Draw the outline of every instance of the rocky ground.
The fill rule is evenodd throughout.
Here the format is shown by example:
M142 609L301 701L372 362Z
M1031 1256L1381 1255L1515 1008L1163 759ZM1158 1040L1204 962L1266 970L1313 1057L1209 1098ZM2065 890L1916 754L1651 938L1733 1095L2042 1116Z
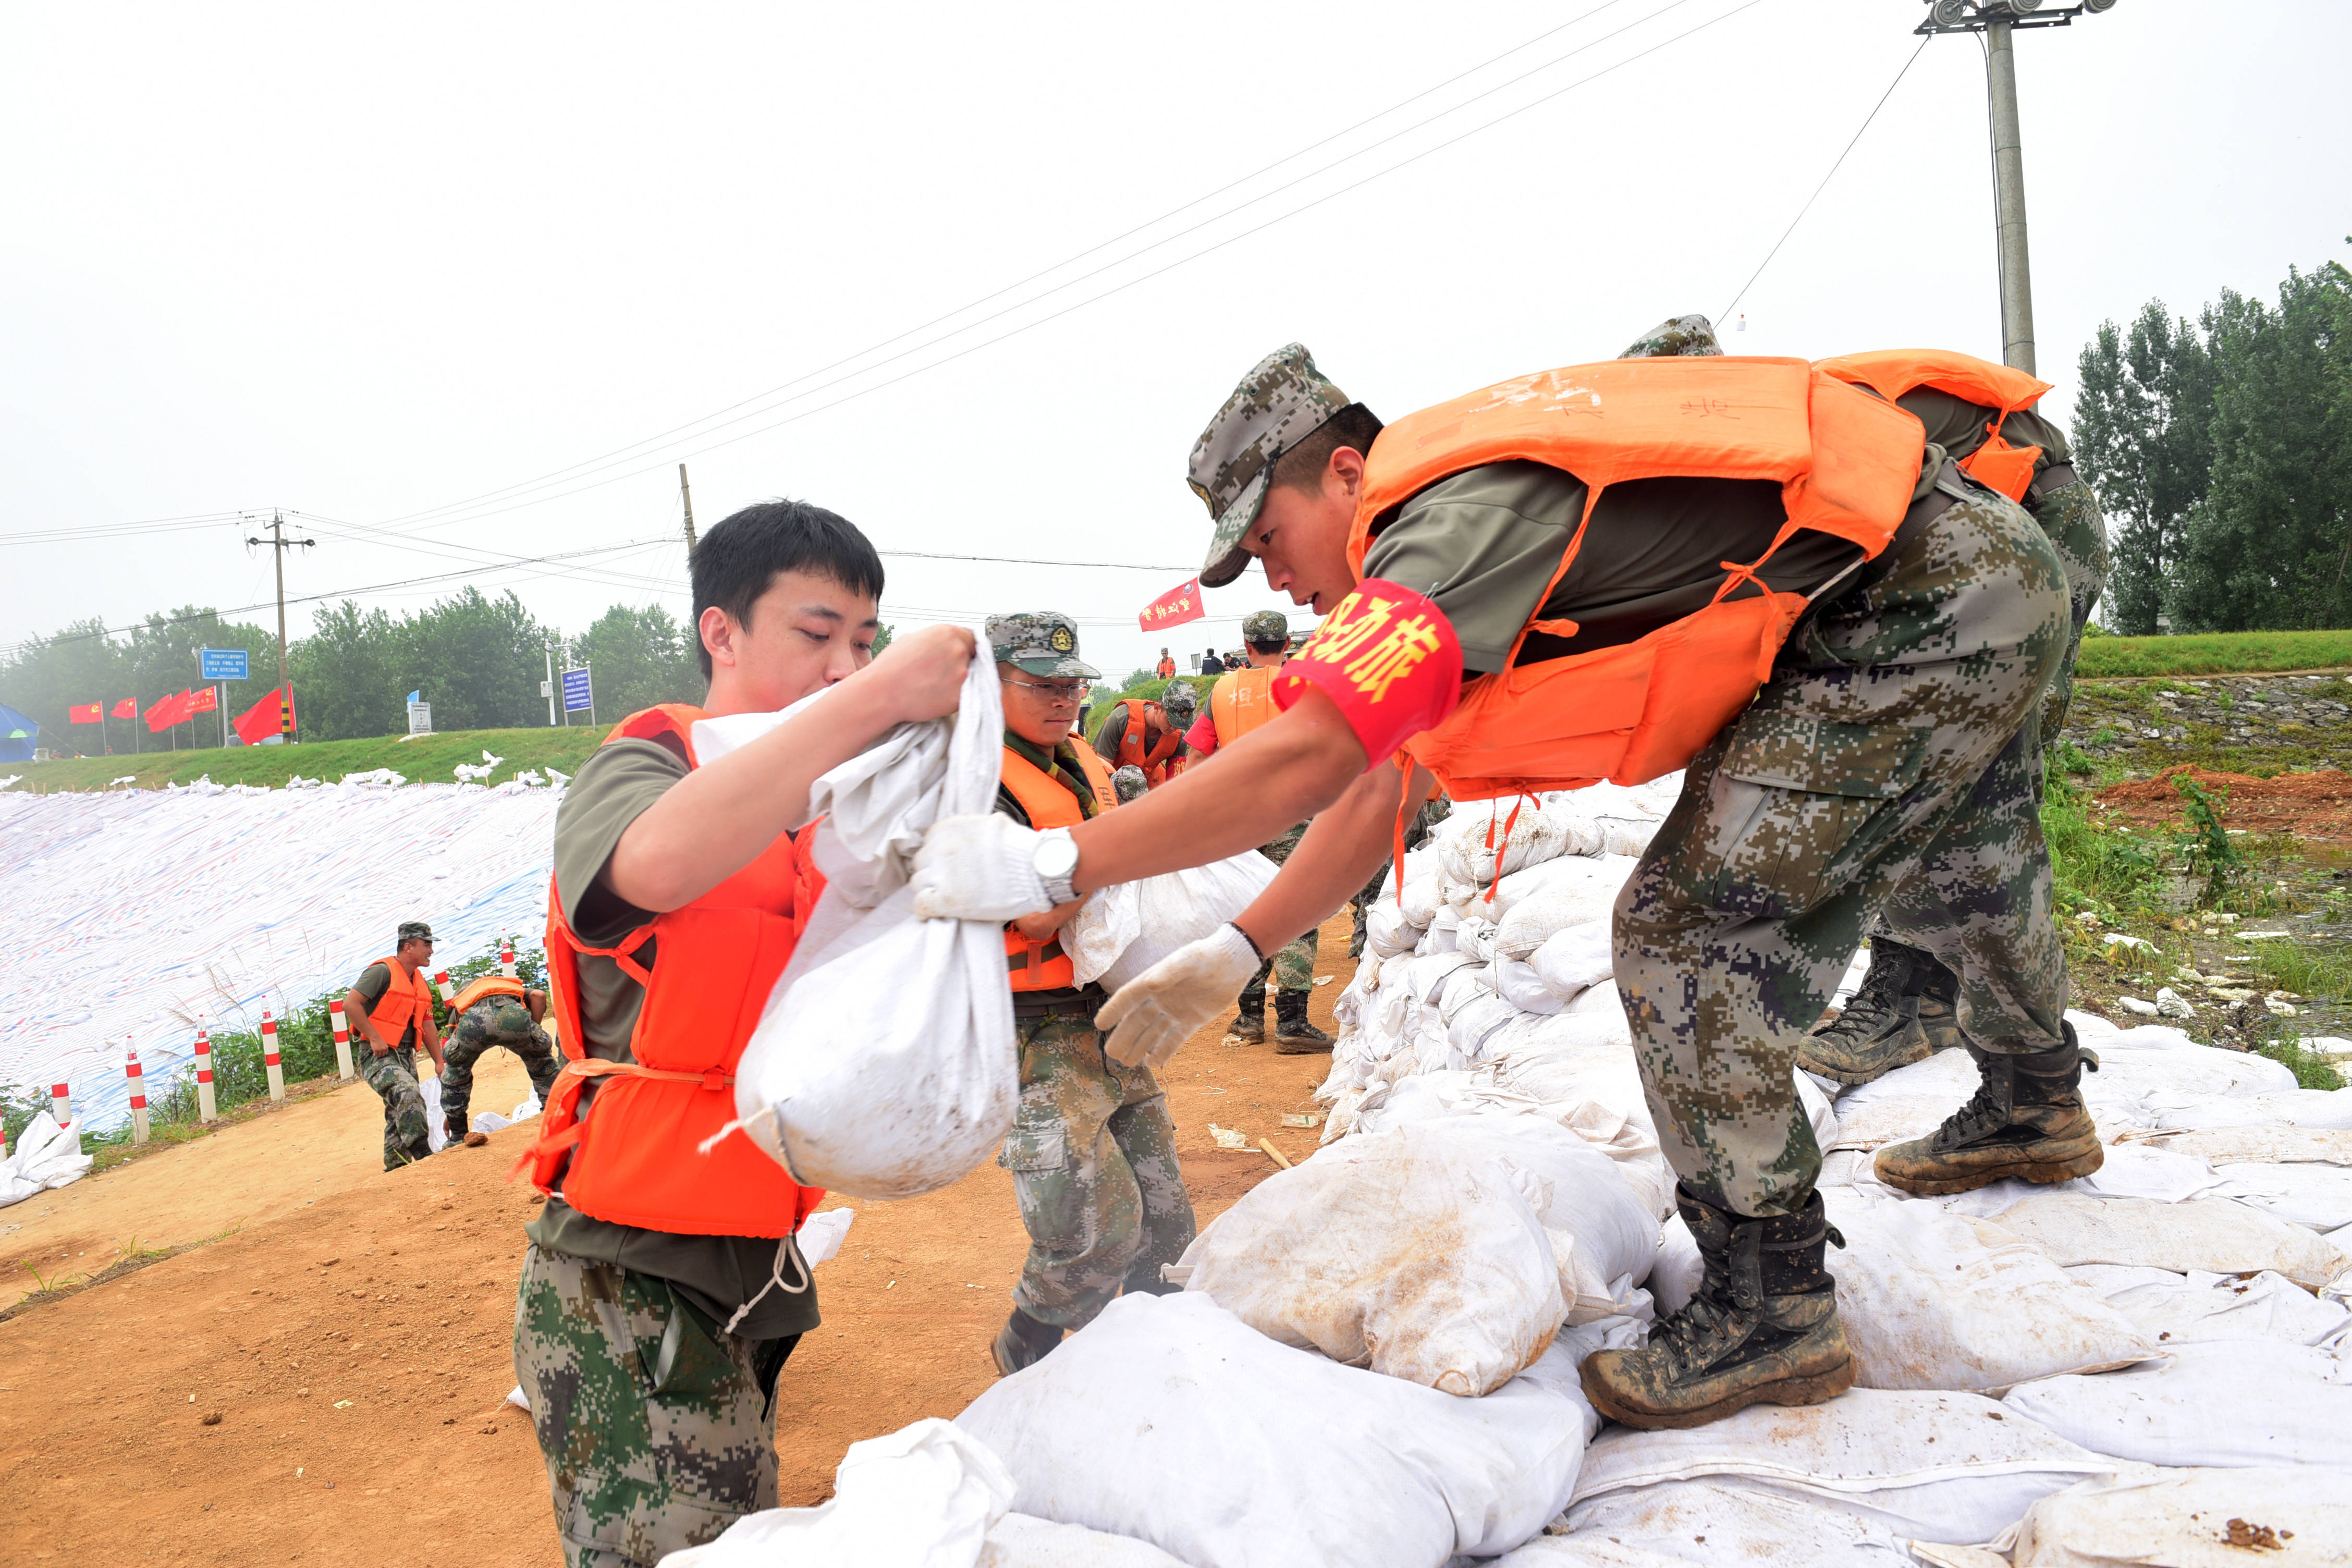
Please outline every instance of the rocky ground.
M2110 679L2079 682L2063 737L2095 763L2134 779L2147 779L2167 767L2188 761L2220 771L2263 776L2289 770L2352 769L2352 675L2326 674Z

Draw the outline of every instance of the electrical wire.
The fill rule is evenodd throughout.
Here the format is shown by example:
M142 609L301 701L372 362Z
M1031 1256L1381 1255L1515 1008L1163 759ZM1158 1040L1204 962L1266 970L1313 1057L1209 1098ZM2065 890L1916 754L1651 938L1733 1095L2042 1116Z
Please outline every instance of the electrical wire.
M121 538L220 526L240 521L246 514L239 512L216 512L173 518L145 520L83 527L33 530L0 535L0 546L46 543L72 540Z

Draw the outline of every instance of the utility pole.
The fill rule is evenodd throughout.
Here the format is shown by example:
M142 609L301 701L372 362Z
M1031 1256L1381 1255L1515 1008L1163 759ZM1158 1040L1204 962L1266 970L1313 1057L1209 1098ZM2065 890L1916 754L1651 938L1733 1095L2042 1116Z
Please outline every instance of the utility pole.
M684 531L690 567L690 557L696 543L696 532L691 505L690 489L688 485L687 467L682 461L679 466L681 494L684 515Z
M287 743L293 743L290 717L292 712L288 662L283 565L286 550L315 547L317 541L310 539L289 540L283 536L283 510L274 510L271 523L272 538L247 537L248 546L268 545L273 548L276 569L278 609L278 637L281 729Z
M2085 0L2069 8L2043 13L2041 0L1929 0L1929 16L1915 31L1919 34L1968 33L1983 34L1993 170L2003 362L2011 367L2037 374L2019 110L2012 37L2019 28L2070 26L2075 16L2107 12L2117 0Z

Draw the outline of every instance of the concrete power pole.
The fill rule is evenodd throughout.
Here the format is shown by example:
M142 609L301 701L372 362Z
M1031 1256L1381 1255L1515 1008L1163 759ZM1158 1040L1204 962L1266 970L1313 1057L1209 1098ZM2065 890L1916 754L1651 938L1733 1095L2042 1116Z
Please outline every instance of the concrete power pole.
M1923 34L1962 32L1984 35L1993 169L2003 363L2032 374L2037 374L2019 110L2012 37L2018 28L2068 26L2076 16L2108 11L2116 0L2089 0L2063 10L2042 12L2042 0L1929 0L1929 18L1914 31Z
M696 533L687 468L682 461L679 466L681 494L684 517L684 532L688 549L689 570L691 554L696 544Z
M274 510L271 523L272 538L249 537L247 542L251 546L267 544L272 547L276 568L278 611L278 633L281 730L287 743L293 743L292 725L287 716L291 714L290 691L288 666L286 616L283 573L285 553L289 549L315 547L317 541L310 539L289 540L284 537L282 510Z

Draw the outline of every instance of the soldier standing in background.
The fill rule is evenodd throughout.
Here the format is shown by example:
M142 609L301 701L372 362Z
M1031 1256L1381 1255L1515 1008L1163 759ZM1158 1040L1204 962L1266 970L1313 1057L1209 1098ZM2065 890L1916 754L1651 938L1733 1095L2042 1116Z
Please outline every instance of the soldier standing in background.
M1209 710L1186 733L1186 745L1194 755L1205 756L1269 721L1280 711L1270 691L1275 676L1289 657L1288 619L1278 611L1264 610L1248 615L1242 626L1249 662L1247 668L1222 675L1211 690ZM1251 1044L1264 1041L1265 985L1270 974L1276 985L1276 1054L1312 1054L1331 1049L1334 1038L1309 1022L1308 1012L1319 931L1311 928L1261 963L1237 998L1237 1016L1228 1033ZM1259 848L1261 853L1278 865L1286 861L1309 826L1303 820Z
M394 954L370 963L344 999L345 1015L371 1050L358 1063L359 1075L383 1098L384 1112L383 1166L388 1172L429 1157L431 1151L425 1110L415 1070L415 1048L421 1040L438 1070L446 1070L430 989L424 973L436 945L430 927L414 921L399 925Z
M488 1136L467 1131L475 1064L490 1048L504 1047L522 1061L542 1107L551 1094L558 1069L554 1042L541 1026L548 1007L548 993L525 987L521 981L492 973L470 983L451 1001L452 1034L442 1069L441 1105L448 1140L478 1147Z
M1155 672L1158 678L1164 680L1173 678L1176 673L1176 665L1169 649L1163 647Z
M1058 933L1079 906L1073 900L1006 922L1005 938L1022 1088L1019 1107L998 1163L1011 1172L1030 1247L1008 1320L992 1347L998 1372L1008 1376L1051 1352L1066 1331L1085 1327L1121 1289L1163 1293L1159 1267L1177 1261L1195 1234L1193 1212L1182 1182L1164 1094L1148 1065L1121 1066L1108 1059L1093 1015L1107 998L1099 984L1080 984ZM984 628L1003 687L1005 729L996 811L1028 828L1066 831L1116 806L1116 786L1107 763L1070 732L1078 694L1097 672L1078 658L1075 623L1050 612L990 616Z

